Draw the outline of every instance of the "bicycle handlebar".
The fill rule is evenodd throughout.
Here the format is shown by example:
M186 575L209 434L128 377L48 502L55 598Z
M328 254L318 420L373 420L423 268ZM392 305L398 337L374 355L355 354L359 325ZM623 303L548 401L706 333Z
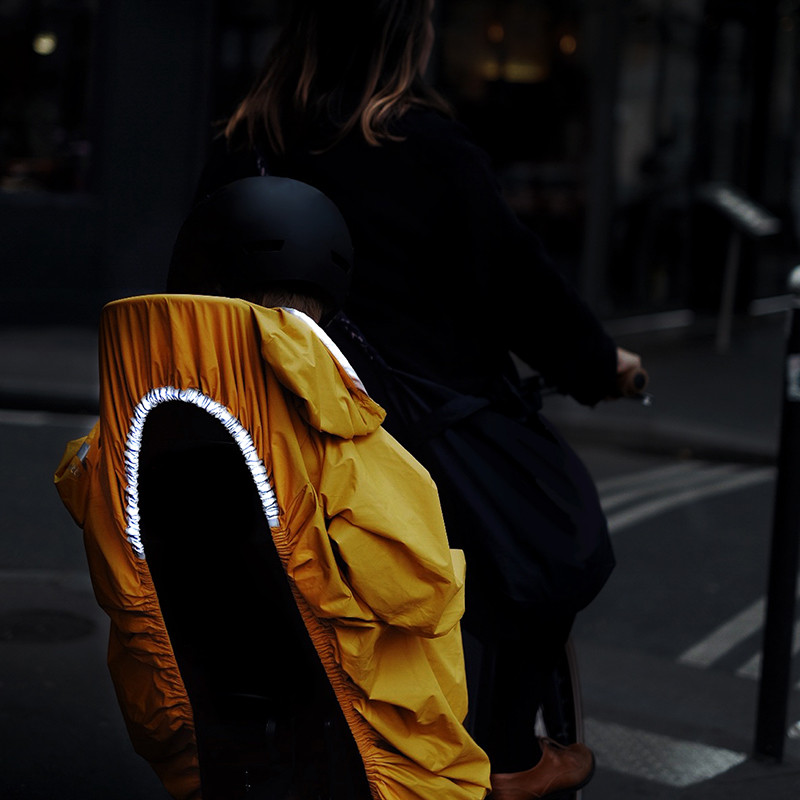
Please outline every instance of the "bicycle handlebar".
M633 369L619 374L617 383L620 396L625 397L634 397L643 393L647 385L649 378L648 373L643 369Z
M617 380L617 386L619 397L625 398L638 399L645 405L650 405L652 401L652 396L645 391L649 381L649 377L646 370L640 368L638 369L632 369L619 374Z

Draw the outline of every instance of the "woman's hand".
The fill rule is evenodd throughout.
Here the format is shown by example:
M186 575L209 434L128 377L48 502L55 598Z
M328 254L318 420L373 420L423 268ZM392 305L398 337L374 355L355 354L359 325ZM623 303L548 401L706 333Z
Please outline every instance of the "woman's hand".
M617 348L617 397L631 397L641 394L646 387L648 378L646 371L642 367L641 357L637 354L621 348Z

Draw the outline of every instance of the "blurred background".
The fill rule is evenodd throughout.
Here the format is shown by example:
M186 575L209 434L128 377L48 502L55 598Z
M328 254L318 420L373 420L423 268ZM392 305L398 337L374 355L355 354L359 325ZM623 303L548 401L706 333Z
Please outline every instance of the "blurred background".
M437 41L430 76L492 157L507 197L522 219L534 229L621 345L643 354L655 400L650 409L624 400L587 409L557 395L545 398L545 413L563 430L593 472L610 524L619 565L604 591L579 617L574 633L581 669L587 739L600 764L586 800L800 798L800 629L784 659L793 676L787 700L769 714L771 736L784 758L753 758L774 510L786 346L787 276L800 259L800 0L436 0ZM280 25L286 0L0 0L0 485L0 798L137 800L166 796L146 763L132 752L104 663L108 622L93 599L81 538L51 485L66 440L85 435L97 415L97 320L105 300L162 290L174 237L190 205L211 137L251 84ZM798 618L794 588L788 585L787 633ZM790 549L784 558L791 579L797 566Z
M707 201L708 185L728 184L763 206L780 222L780 233L742 240L735 308L784 293L787 268L796 258L800 205L800 145L797 132L800 17L797 0L438 0L435 14L439 34L430 75L493 158L510 200L605 319L657 312L714 312L719 305L732 221ZM253 80L280 23L283 0L0 0L0 238L6 275L0 301L0 313L5 321L93 321L101 300L161 288L172 240L190 201L215 121L226 118Z

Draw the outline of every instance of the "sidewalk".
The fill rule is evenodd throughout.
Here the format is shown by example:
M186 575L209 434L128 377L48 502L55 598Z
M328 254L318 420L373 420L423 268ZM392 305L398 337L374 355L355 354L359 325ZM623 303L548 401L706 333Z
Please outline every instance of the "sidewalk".
M97 335L95 330L88 328L58 327L0 327L0 409L59 411L89 414L96 413L98 392Z
M648 408L632 401L619 401L588 409L560 396L546 397L545 412L576 445L591 444L691 457L772 464L776 456L780 423L785 317L780 314L737 321L729 353L715 352L713 324L701 322L684 330L617 334L618 344L641 353L651 378L652 406ZM97 338L90 328L0 328L0 413L10 409L95 415L97 408ZM741 800L757 797L788 798L800 796L800 765L792 749L782 765L746 761L712 780L682 789L643 784L636 797ZM104 643L103 620L85 586L80 593L60 591L51 606L97 622L94 634L63 645L70 648L70 667L60 691L67 697L73 679L103 686L107 683L101 653ZM130 792L118 796L161 796L147 767L128 751L110 692L97 700L97 724L117 733L104 741L109 767L97 770L98 787L112 765L130 778ZM626 797L615 789L615 774L599 770L594 784L585 791L585 798ZM29 592L32 605L41 605L43 594L32 572L12 588L19 604ZM72 748L67 747L53 763L54 778L70 769L89 770L90 741L81 744L87 763L68 765L65 760ZM37 720L24 721L15 727L35 744L36 724L47 724L40 710ZM13 673L23 682L28 662L21 651ZM55 720L56 728L77 728L75 716L69 721ZM113 759L125 757L124 767ZM28 768L18 763L18 772Z
M580 406L569 398L554 395L545 399L544 412L576 443L599 443L648 452L709 459L765 463L773 463L777 455L781 412L786 316L781 313L763 317L741 319L735 327L730 348L723 354L716 350L713 320L699 320L691 328L615 335L618 345L641 354L650 378L648 390L652 395L652 406L646 407L637 401L624 400L600 404L592 409Z
M705 458L770 462L776 457L780 423L785 315L775 314L768 317L741 319L734 330L730 351L721 355L715 350L712 321L701 321L688 329L621 334L616 335L619 345L641 353L649 374L653 405L648 408L629 400L601 404L591 410L557 394L545 398L545 413L576 441L608 444L653 452L676 453ZM96 332L87 328L0 328L0 409L15 409L96 413L98 388Z

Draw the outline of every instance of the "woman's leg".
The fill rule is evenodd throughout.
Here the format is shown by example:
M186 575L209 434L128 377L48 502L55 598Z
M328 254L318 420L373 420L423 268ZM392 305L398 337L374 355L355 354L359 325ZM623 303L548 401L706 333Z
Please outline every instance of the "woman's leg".
M534 727L537 712L551 679L554 668L561 655L572 625L573 618L555 620L540 626L527 637L482 640L483 651L475 716L474 737L489 755L493 773L508 773L526 770L536 765L543 754Z

